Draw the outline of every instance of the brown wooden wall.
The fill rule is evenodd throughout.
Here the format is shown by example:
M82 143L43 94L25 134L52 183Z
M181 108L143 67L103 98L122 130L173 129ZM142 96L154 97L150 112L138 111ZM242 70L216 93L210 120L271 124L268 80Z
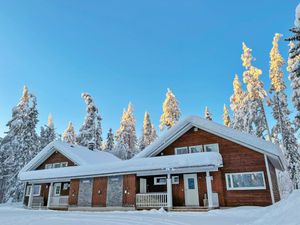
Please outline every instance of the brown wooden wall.
M136 188L136 176L133 174L129 174L131 175L124 175L123 178L123 206L126 207L133 207L135 206Z
M70 206L74 206L77 205L78 201L79 185L80 182L79 179L73 179L75 180L71 180L70 184L69 199L69 204Z
M93 187L92 202L92 206L95 207L105 207L106 205L107 187L107 177L96 177L98 178L94 178L93 183Z
M45 160L42 164L37 167L37 170L44 169L45 169L45 165L48 164L64 162L68 162L68 166L74 166L75 164L75 163L66 157L62 154L59 152L57 151L55 152Z
M194 129L191 129L166 148L156 156L165 155L171 155L175 153L175 148L188 146L219 143L219 151L223 158L223 166L220 170L220 172L213 173L213 179L212 183L213 187L213 191L219 193L220 206L260 205L259 206L271 205L271 198L265 164L264 155L245 147L223 138L199 129L198 131L194 131ZM225 173L244 172L250 172L252 171L263 171L267 188L266 190L226 190ZM205 177L203 179L201 174L198 178L200 204L203 204L203 197L206 192ZM274 187L274 192L279 193L277 184ZM273 176L274 181L277 179ZM278 199L278 194L276 198Z
M274 167L270 162L269 159L268 161L270 172L271 177L272 181L273 188L274 198L275 202L278 202L280 199L280 194L277 180L276 171Z

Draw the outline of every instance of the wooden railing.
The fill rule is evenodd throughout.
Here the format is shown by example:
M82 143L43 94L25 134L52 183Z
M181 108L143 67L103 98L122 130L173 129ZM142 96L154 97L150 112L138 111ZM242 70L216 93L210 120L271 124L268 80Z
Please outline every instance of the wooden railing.
M50 202L49 206L52 207L66 207L68 206L68 202L69 196L59 196L55 197L52 197L50 198Z
M161 192L157 193L152 193L136 194L136 207L139 208L154 208L167 207L167 193Z
M40 196L34 196L32 200L32 208L40 208L44 206L44 198Z

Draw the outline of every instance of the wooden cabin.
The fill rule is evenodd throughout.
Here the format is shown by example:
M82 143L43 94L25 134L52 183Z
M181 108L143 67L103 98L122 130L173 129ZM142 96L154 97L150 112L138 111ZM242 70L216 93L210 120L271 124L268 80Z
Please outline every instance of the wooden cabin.
M77 210L149 209L154 208L181 209L190 208L209 209L223 207L246 206L265 206L270 205L280 200L276 174L276 170L285 170L284 159L280 148L272 143L253 136L195 116L190 116L163 133L156 141L130 160L121 160L109 153L56 141L49 144L28 164L23 168L19 175L20 180L26 183L24 193L24 205L29 208L43 208Z

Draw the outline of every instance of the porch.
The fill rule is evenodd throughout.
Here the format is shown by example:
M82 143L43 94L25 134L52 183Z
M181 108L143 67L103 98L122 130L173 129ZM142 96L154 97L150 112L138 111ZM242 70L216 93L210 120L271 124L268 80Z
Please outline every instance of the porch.
M212 177L210 171L200 173L174 174L168 173L163 175L149 176L151 175L145 176L141 175L137 177L137 183L136 206L137 209L164 208L171 210L193 209L198 210L205 210L219 207L219 194L212 191L212 182L211 184Z
M67 209L69 205L69 191L70 183L68 182L54 182L52 183L37 183L39 184L33 183L27 183L25 189L25 193L23 201L23 204L28 208L35 208L44 209L48 208L55 209Z

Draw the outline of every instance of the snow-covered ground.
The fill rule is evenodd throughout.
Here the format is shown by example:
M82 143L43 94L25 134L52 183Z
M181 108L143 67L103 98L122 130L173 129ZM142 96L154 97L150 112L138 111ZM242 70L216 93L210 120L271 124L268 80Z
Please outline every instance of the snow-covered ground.
M242 207L223 210L215 210L208 212L173 212L169 213L162 210L142 211L120 212L75 212L36 210L27 210L15 205L0 205L0 225L58 225L133 225L217 225L300 225L300 191L295 191L288 199L269 207L262 208L260 207Z

